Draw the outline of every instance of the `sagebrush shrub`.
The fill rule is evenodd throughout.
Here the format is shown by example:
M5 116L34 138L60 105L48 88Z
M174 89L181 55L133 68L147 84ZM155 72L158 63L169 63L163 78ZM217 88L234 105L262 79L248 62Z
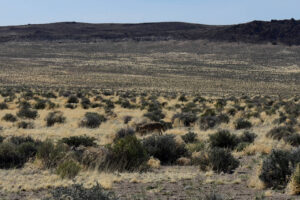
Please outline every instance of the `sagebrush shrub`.
M237 130L242 129L247 129L252 127L252 126L251 122L248 121L244 119L238 119L235 123L235 127Z
M147 138L143 140L143 144L150 156L152 156L160 160L162 164L170 164L175 163L175 162L178 158L186 156L188 153L187 149L186 149L184 144L179 145L176 142L173 135L164 135L162 136L152 136Z
M185 143L192 143L197 142L197 134L196 134L193 132L188 132L188 133L180 137L183 139Z
M62 179L66 178L71 179L76 177L80 171L81 169L80 165L76 162L72 160L66 160L59 164L56 170L56 172Z
M172 118L172 120L173 124L175 119L179 119L184 125L185 126L190 126L197 121L198 118L195 113L194 113L188 112L190 113L179 113L175 114Z
M71 104L75 104L79 102L78 97L77 97L73 95L69 96L69 97L67 101L67 103Z
M38 109L39 110L40 109L41 110L46 108L46 101L44 100L38 100L34 105L34 109Z
M224 172L225 173L232 173L234 169L236 169L239 165L239 161L233 157L231 153L227 150L222 148L211 148L213 149L209 149L207 153L203 153L201 157L197 160L196 164L199 164L202 170L206 170L210 169L218 173Z
M16 145L14 145L10 143L1 143L0 146L0 168L2 169L17 168L22 166L23 165L23 161L18 152L15 146Z
M288 177L291 175L292 171L291 160L292 160L290 152L285 151L281 150L272 150L271 154L269 155L264 159L259 177L264 183L267 187L278 188L285 187L288 182Z
M35 110L33 110L29 108L22 108L18 111L17 115L18 117L23 118L32 119L36 119L38 115L37 111Z
M238 137L236 135L232 134L227 130L221 130L217 132L213 134L212 133L209 137L209 141L211 146L212 147L226 148L233 149L238 145L239 141Z
M61 142L67 144L68 146L72 146L77 147L81 146L81 145L86 147L91 146L96 146L96 142L95 144L96 138L87 136L72 136L70 137L61 139Z
M248 131L245 131L239 138L240 142L251 143L253 143L255 139L257 136L256 134Z
M78 200L84 200L82 199L89 200L116 200L116 199L112 193L108 192L106 192L97 182L97 185L92 187L93 188L86 189L88 188L83 187L83 185L76 184L68 187L56 187L50 191L54 199L63 199L66 197L70 197L71 199ZM51 200L49 199L45 198L47 199L45 200Z
M131 128L123 128L119 130L118 130L114 139L115 141L121 138L123 138L130 135L133 136L135 134L135 130Z
M79 126L83 127L92 128L97 128L99 127L101 123L106 121L106 118L104 116L97 113L91 112L87 112L84 117L81 121L79 125Z
M9 113L5 114L2 118L2 120L9 122L16 122L17 120L16 116L15 116L12 114Z
M276 127L272 129L268 132L266 136L269 137L274 138L272 139L280 140L284 138L285 137L292 135L295 131L293 128L294 127L288 126L279 126L281 127Z
M112 154L111 158L108 162L109 166L108 165L108 169L112 170L125 171L136 171L141 170L141 168L146 162L149 158L149 157L145 149L140 141L134 136L129 135L116 141L111 148Z
M60 124L65 122L66 118L64 117L62 112L60 111L54 111L56 112L51 112L46 116L45 120L48 127L52 126L57 123L61 123Z
M65 156L66 154L69 149L65 144L59 143L55 145L51 140L46 140L38 147L37 156L42 162L45 168L52 168L57 166Z
M3 110L8 109L8 105L4 102L3 102L1 103L0 104L0 110Z
M22 122L18 122L17 125L18 128L27 129L33 129L34 128L34 124L32 122L20 121Z

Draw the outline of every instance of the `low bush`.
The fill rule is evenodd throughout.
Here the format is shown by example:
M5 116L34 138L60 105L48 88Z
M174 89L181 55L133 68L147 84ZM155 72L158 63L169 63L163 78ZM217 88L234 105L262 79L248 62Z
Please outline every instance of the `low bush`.
M35 110L33 110L29 108L22 108L18 111L17 116L21 118L32 119L36 119L38 115L37 111Z
M154 157L160 160L162 164L170 164L175 163L175 162L178 158L187 156L188 152L184 144L179 145L176 142L173 135L165 135L161 136L152 136L147 138L143 140L143 144L147 151L149 155Z
M46 108L46 105L47 101L43 100L38 100L34 105L34 109L41 110Z
M248 121L244 119L238 119L235 123L235 127L237 130L242 129L248 129L252 127L252 126L251 122Z
M239 141L238 137L236 135L232 134L227 130L221 130L209 136L209 138L210 146L214 148L214 147L225 148L233 149L238 145Z
M190 153L197 152L199 152L205 149L205 147L206 147L204 142L200 141L193 143L191 143L187 144L186 147Z
M123 128L119 130L119 132L118 130L114 139L115 141L121 138L123 138L127 136L133 136L135 134L135 130L131 128Z
M279 126L281 127L276 127L272 129L268 132L266 136L274 139L279 140L283 139L285 137L292 135L295 131L292 127L288 126Z
M288 182L288 177L291 175L292 171L291 161L292 159L290 152L285 151L281 150L272 150L272 152L264 159L259 177L267 187L270 187L278 189L284 187L285 187Z
M65 197L70 197L70 199L79 200L84 200L82 199L91 200L116 200L116 199L112 193L108 192L107 192L98 184L88 189L83 187L83 185L76 184L68 187L55 187L51 192L52 195L54 199L65 199ZM44 200L53 200L51 199L47 199L47 198Z
M72 136L70 137L61 139L60 143L61 142L67 144L68 146L72 146L76 147L83 146L87 147L90 146L96 146L95 139L96 141L96 138L87 136Z
M73 109L77 108L77 105L75 104L67 103L65 106L65 108Z
M77 97L73 95L69 96L69 97L67 101L67 103L72 104L77 104L79 102L78 97Z
M294 133L292 134L287 136L283 138L284 141L289 144L293 146L299 146L300 144L300 134Z
M232 173L234 169L236 169L239 165L239 161L233 157L231 153L227 150L220 148L211 148L207 153L203 153L202 157L199 159L197 164L199 164L201 169L204 170L212 169L214 171L218 173L224 172L225 173Z
M54 111L56 112L51 112L46 116L45 120L48 127L52 126L57 123L61 123L60 124L65 122L66 118L63 115L63 113L59 111Z
M87 109L91 106L91 103L89 99L84 97L84 98L81 99L81 104L82 108Z
M9 122L16 122L17 120L16 116L15 116L12 114L9 113L5 114L2 118L2 120Z
M127 171L137 171L142 170L142 167L146 165L145 164L149 157L146 151L146 150L138 139L134 136L129 135L116 141L111 148L112 154L110 161L109 159L109 164L108 169L110 170Z
M97 128L99 127L101 123L106 121L106 118L104 116L97 113L91 112L87 112L84 117L81 121L79 125L81 127L93 128Z
M3 110L8 109L8 105L4 102L3 102L1 103L0 104L0 110Z
M289 188L291 193L297 195L299 195L300 193L300 163L298 163L291 177L291 179L289 183Z
M124 116L124 119L123 117L124 124L128 124L132 119L132 116Z
M22 122L18 122L17 125L18 128L27 129L33 129L34 128L34 124L32 122L20 121Z
M45 168L52 168L57 166L65 156L67 152L69 149L65 144L61 143L56 144L56 145L50 140L46 140L38 147L37 156L37 158L41 160Z
M251 143L253 143L255 139L257 136L256 134L248 131L245 131L239 138L240 142Z
M200 118L200 128L204 130L211 129L209 128L214 128L218 123L219 125L219 122L217 116L204 116Z
M153 121L159 122L159 121L165 117L165 116L162 112L161 110L154 110L156 111L149 112L143 115Z
M3 169L16 168L20 167L24 164L23 161L16 148L15 145L14 145L10 143L1 143L0 146L0 168Z
M198 118L195 113L194 113L188 112L190 113L179 113L175 114L172 118L172 120L173 124L175 119L179 119L184 125L184 126L188 126L186 127L190 126L197 121Z
M80 171L81 169L80 165L76 162L72 160L66 160L59 164L56 170L56 172L62 179L66 178L71 179L76 177Z
M197 142L197 134L196 134L193 132L188 132L188 133L182 136L181 137L187 145L187 143L192 143Z

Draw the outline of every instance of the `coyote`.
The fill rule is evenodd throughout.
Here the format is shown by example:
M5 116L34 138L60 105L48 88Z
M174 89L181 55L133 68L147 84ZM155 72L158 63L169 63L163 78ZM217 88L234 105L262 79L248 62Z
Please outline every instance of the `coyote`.
M136 131L142 134L142 135L147 133L149 132L158 131L161 136L164 130L165 132L165 128L161 123L157 122L152 122L154 123L149 123L138 126L137 125Z

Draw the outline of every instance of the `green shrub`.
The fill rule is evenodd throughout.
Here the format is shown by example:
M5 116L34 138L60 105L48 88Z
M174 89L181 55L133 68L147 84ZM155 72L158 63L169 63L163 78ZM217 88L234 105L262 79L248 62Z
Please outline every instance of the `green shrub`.
M187 144L187 148L189 152L193 153L194 152L199 152L205 149L205 143L201 141L197 141L199 142L191 143Z
M27 129L33 129L34 128L34 124L32 122L28 122L23 121L19 122L18 121L17 126L18 128Z
M56 170L56 172L62 179L66 178L71 179L76 177L80 171L81 169L80 165L76 162L72 160L66 160L59 164Z
M38 109L39 110L40 109L41 110L46 108L46 101L44 100L38 100L34 105L34 109Z
M57 166L65 156L68 150L68 148L65 144L59 143L56 145L51 141L50 140L46 140L38 147L37 156L37 158L41 160L45 168L52 168Z
M238 137L236 135L232 134L227 130L221 130L213 134L212 133L209 137L209 141L211 146L212 147L226 148L233 149L238 145L239 141Z
M300 134L295 133L293 134L292 134L283 138L284 141L289 144L293 146L299 146L300 144Z
M16 145L20 145L20 144L29 142L32 143L39 143L39 142L34 140L33 138L29 136L25 137L21 136L14 136L10 138L9 137L9 142L14 144Z
M145 163L149 158L148 154L147 154L146 150L138 139L134 136L129 135L116 141L111 148L112 154L111 159L110 159L108 168L109 170L128 171L132 171L141 170L141 167L143 167Z
M50 191L54 199L65 199L65 197L70 197L70 199L79 200L116 200L112 193L104 191L100 185L98 184L88 189L84 188L83 185L76 184L68 187L56 187ZM47 200L51 200L49 199L44 199Z
M135 130L131 128L123 128L118 131L117 132L114 140L116 141L117 140L121 138L123 138L127 136L133 136L135 134Z
M231 153L229 151L222 148L211 148L206 155L204 153L203 157L198 160L198 164L199 164L201 169L204 170L211 169L216 172L219 173L223 172L226 173L230 173L239 166L239 161L233 157Z
M214 128L215 126L219 124L218 117L216 116L202 116L200 119L200 128L204 130L211 129L209 128Z
M69 96L69 97L67 101L67 103L71 104L75 104L79 102L78 97L77 97L73 95Z
M188 132L188 133L180 137L183 139L185 143L192 143L197 142L197 134L196 134L193 132Z
M239 152L243 151L246 147L250 145L250 143L246 142L242 142L238 143L238 144L235 149L238 153Z
M52 126L56 123L60 123L60 124L65 122L66 118L64 117L62 112L58 111L54 111L56 112L51 112L46 116L45 120L47 124L48 127Z
M65 138L61 139L61 142L67 144L68 146L72 146L77 147L81 146L81 145L86 147L91 146L96 146L95 139L96 141L96 138L87 136L72 136L68 138Z
M5 114L2 118L2 120L9 122L16 122L17 120L16 116L15 116L12 114L9 113Z
M159 122L159 121L165 117L165 116L162 112L161 110L154 110L156 111L149 112L143 115L153 121Z
M292 166L290 165L292 158L290 152L285 151L281 150L272 150L271 154L266 157L263 161L261 172L259 176L259 177L264 183L267 187L278 188L285 187L288 182L288 177L291 175L292 171Z
M82 121L81 119L80 125L79 123L80 127L94 128L98 128L99 127L101 123L106 121L106 118L104 116L97 113L91 112L87 112L84 117Z
M188 101L185 95L183 94L177 99L182 102Z
M252 127L251 121L250 123L249 121L242 119L238 119L235 124L235 127L237 130L242 129L247 129Z
M143 144L147 151L149 155L154 157L160 160L162 164L170 164L175 163L175 161L179 158L187 155L188 153L187 149L186 149L184 144L179 145L176 142L173 135L164 135L160 136L152 136L147 138L143 140Z
M18 117L23 118L32 119L36 119L38 115L37 111L36 110L32 110L28 108L22 108L18 111L17 115Z
M84 97L84 98L81 99L81 104L82 108L87 109L90 107L91 103L89 99Z
M16 168L20 167L24 164L22 159L19 154L15 145L11 143L1 143L0 146L0 168L3 169Z
M123 121L124 119L124 124L128 124L132 119L132 116L124 116Z
M0 104L0 110L3 110L8 109L8 105L4 102L3 102L1 103Z
M269 137L274 138L272 139L280 140L284 138L285 137L292 135L295 131L292 127L288 126L279 126L281 127L276 127L272 129L268 132L266 136Z
M255 139L257 136L256 134L248 131L245 131L239 138L240 142L251 143L253 143Z
M195 113L191 113L191 112L189 113L179 113L175 114L172 118L172 122L174 123L174 120L178 118L184 125L184 126L188 126L186 127L190 126L197 121L198 118Z

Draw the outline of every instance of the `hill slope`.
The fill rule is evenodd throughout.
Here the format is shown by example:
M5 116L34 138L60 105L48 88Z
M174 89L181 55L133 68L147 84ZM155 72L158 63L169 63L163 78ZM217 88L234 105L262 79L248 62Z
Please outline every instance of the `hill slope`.
M62 41L66 40L83 41L108 40L125 40L148 41L171 40L190 40L207 39L213 41L244 42L251 43L281 43L291 45L300 45L300 20L272 20L271 22L259 21L255 21L243 24L222 26L217 26L194 24L175 22L151 23L137 24L93 24L69 22L34 25L14 26L0 27L0 42L17 41L51 41L58 40Z

